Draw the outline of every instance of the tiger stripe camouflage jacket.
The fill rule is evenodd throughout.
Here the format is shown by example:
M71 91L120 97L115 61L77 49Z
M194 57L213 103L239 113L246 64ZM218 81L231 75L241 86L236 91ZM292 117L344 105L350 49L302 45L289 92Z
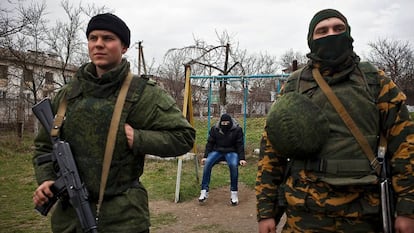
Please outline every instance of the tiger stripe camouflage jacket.
M387 135L387 156L390 156L392 183L396 196L396 202L395 207L397 215L409 216L414 218L414 124L405 105L406 97L393 81L384 75L382 71L367 69L371 74L375 72L375 76L378 83L378 92L377 104L380 115L380 128L385 130ZM346 207L359 196L372 209L378 211L380 202L378 188L367 189L366 187L348 186L332 195L322 192L326 191L333 192L333 188L329 184L319 181L312 180L303 169L296 174L291 174L287 176L286 183L289 188L287 192L294 190L302 194L299 196L294 196L290 193L286 194L289 204L307 206L303 197L309 197L315 202L311 204L322 211L326 211L325 207L329 204L337 207L338 214L345 217L355 217L360 216L364 213L353 212ZM287 165L287 159L279 155L273 148L268 139L266 131L264 131L262 136L256 181L257 213L257 220L269 218L275 218L277 222L284 211L284 208L278 205L278 188L284 181L284 175ZM301 182L300 188L291 176L299 178Z

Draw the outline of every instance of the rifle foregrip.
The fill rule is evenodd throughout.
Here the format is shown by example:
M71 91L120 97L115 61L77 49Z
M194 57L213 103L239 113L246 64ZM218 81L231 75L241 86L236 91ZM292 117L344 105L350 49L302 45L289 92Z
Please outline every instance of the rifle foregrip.
M77 213L78 211L78 216L82 216L82 218L79 218L82 227L84 232L97 232L97 225L96 220L89 205L89 202L85 200L81 203L81 205L76 208L75 206L75 209Z

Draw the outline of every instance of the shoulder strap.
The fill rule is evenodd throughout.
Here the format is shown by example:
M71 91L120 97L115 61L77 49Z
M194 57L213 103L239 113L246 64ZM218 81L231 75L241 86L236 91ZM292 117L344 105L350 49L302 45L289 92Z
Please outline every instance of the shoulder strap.
M374 153L367 140L363 135L341 102L323 78L319 72L318 68L313 68L312 73L316 81L331 103L340 116L355 138L370 161L371 166L375 171L379 176L381 172L381 167Z
M67 106L67 102L65 96L63 96L60 102L56 116L55 116L52 128L50 132L50 133L53 139L59 136L61 126L62 126L65 116Z
M97 214L96 218L98 218L103 199L105 189L112 159L113 152L120 120L125 101L133 76L133 73L129 72L121 87L118 97L116 101L112 118L107 139L102 170L101 181L100 185L99 198L97 206Z

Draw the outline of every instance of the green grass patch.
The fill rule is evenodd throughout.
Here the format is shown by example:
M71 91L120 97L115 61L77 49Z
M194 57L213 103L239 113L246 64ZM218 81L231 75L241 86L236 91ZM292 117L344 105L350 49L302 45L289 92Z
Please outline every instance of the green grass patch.
M149 160L147 159L144 172L141 177L141 181L148 191L150 200L167 200L174 201L175 195L177 176L178 160ZM203 167L198 164L197 168L195 162L192 158L191 160L183 161L181 173L180 192L179 201L188 201L196 197L200 191L200 185L202 177L202 171ZM239 182L246 184L249 187L253 188L255 184L256 173L257 169L257 157L253 156L247 156L247 165L243 167L239 167ZM224 164L218 164L213 167L211 178L210 187L212 189L228 185L230 185L230 176L228 166ZM201 158L197 158L198 162Z
M1 136L0 145L0 220L0 231L7 232L23 233L32 232L50 232L49 227L49 219L40 215L34 210L34 206L32 200L32 194L37 186L34 178L34 174L31 159L31 141L34 139L29 135L25 135L22 141L13 134L7 133Z

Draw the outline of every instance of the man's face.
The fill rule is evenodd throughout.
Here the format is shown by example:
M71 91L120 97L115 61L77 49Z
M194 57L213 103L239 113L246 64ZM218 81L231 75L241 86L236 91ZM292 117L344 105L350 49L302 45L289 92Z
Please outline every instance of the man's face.
M226 132L230 130L232 126L232 125L231 121L227 120L222 120L220 123L220 127L223 132Z
M89 56L91 60L96 66L99 69L106 72L118 65L122 61L122 56L127 50L117 35L110 31L102 30L95 30L89 33L88 40L88 46Z
M315 28L313 32L313 40L314 40L331 35L335 35L340 34L346 31L346 26L344 22L338 18L334 17L333 17L322 20L315 27Z

